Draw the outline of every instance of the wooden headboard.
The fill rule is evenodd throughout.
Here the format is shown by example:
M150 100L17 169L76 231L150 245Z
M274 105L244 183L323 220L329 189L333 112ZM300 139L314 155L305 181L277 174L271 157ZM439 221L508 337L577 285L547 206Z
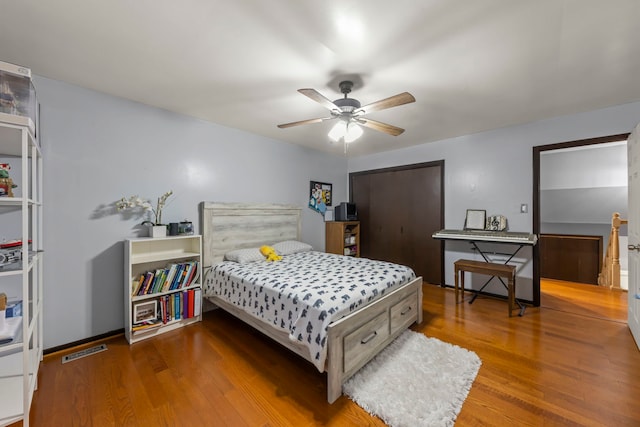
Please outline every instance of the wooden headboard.
M200 227L203 237L203 263L204 267L214 266L222 261L225 253L231 250L269 245L286 240L300 240L301 228L301 208L293 205L275 204L254 204L232 203L200 202Z

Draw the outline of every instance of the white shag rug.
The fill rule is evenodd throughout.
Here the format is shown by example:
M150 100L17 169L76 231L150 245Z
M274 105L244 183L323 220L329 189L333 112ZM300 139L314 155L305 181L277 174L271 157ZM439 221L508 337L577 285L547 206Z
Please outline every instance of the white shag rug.
M453 426L480 367L481 361L475 353L460 347L408 330L402 334L343 385L343 391L355 402L369 413L378 417L391 427L444 426Z

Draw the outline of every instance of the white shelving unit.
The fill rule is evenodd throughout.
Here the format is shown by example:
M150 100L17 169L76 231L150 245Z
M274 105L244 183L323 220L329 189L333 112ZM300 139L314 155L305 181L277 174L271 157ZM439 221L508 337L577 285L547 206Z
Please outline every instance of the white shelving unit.
M21 121L10 115L0 115L0 163L8 163L11 167L10 176L18 187L13 189L14 197L0 197L0 240L21 240L23 244L21 248L21 261L0 267L0 292L6 293L9 299L22 300L22 322L17 335L12 342L0 345L0 426L6 426L22 419L24 427L29 425L29 411L37 382L38 369L43 355L43 331L42 308L43 285L42 234L42 160L40 147L33 132L34 128L30 120Z
M202 263L202 244L200 235L186 235L169 237L129 239L125 241L125 275L124 279L125 311L125 334L127 341L131 344L187 325L201 320L202 299L201 298L203 270ZM134 306L149 301L159 300L162 296L181 293L192 289L197 290L196 295L200 296L198 301L195 301L197 314L192 317L169 321L152 328L141 330L134 330L135 312ZM198 261L198 271L192 284L188 287L142 295L133 295L134 281L146 272L166 268L170 265L190 261Z

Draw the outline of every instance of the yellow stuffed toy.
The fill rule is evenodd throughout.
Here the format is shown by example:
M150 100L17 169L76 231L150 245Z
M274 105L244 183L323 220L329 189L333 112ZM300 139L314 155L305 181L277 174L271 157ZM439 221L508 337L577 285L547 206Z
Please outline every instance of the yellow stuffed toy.
M264 245L260 247L260 252L265 256L267 261L278 261L282 259L282 257L278 255L273 247Z

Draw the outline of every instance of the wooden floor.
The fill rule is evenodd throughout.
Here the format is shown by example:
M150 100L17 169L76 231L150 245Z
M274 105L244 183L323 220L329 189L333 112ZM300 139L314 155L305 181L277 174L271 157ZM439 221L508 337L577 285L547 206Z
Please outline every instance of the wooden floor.
M31 413L32 426L340 426L385 425L343 396L331 406L326 403L325 377L309 364L218 309L207 314L202 322L129 347L122 336L107 340L108 350L61 365L62 353L47 356L41 368L39 388L35 395ZM431 285L424 285L424 322L413 329L476 352L482 360L482 366L455 425L522 426L533 425L640 426L640 354L626 325L626 294L559 282L543 282L542 308L527 308L524 317L507 317L506 301L481 297L472 304L455 304L453 290Z

